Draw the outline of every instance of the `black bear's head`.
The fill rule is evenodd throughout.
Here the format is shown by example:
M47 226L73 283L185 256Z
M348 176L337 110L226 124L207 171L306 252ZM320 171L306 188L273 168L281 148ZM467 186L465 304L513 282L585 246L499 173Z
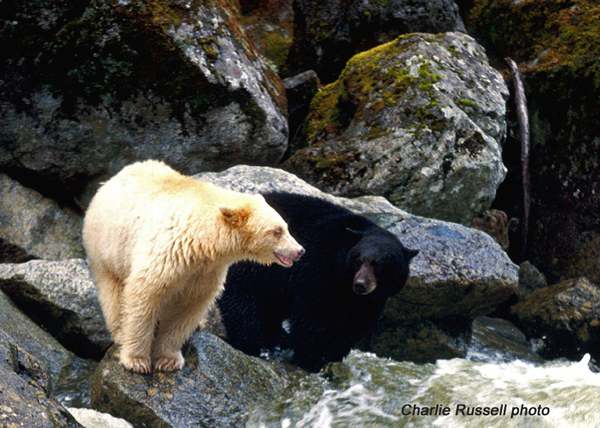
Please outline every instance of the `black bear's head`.
M347 264L353 277L352 290L356 295L367 295L377 291L387 297L393 296L403 288L408 278L410 260L418 254L418 250L412 250L405 248L395 235L384 230L356 231L348 228L348 232L356 236L358 240L351 249L348 255Z

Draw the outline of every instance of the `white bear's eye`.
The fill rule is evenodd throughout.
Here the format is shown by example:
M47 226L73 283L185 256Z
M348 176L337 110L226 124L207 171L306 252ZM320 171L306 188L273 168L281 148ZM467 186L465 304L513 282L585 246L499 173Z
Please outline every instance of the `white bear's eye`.
M276 229L271 230L271 233L276 237L281 237L283 234L283 228L279 227L274 228Z

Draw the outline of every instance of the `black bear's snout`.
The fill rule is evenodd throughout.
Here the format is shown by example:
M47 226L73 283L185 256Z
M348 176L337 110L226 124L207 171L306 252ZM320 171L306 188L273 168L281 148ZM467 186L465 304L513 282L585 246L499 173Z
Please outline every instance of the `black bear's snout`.
M358 271L355 275L353 282L353 290L355 294L362 295L366 295L374 291L377 285L377 282L373 268L369 263L363 263Z

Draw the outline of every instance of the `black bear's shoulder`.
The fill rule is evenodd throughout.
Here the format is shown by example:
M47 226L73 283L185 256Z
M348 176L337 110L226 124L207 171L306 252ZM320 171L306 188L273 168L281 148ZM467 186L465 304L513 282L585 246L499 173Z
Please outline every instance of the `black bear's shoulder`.
M269 205L279 212L290 227L291 233L296 228L306 225L312 232L322 232L339 233L339 231L348 228L359 231L364 231L374 228L379 228L372 221L362 216L357 214L342 206L319 197L285 192L270 192L263 195Z

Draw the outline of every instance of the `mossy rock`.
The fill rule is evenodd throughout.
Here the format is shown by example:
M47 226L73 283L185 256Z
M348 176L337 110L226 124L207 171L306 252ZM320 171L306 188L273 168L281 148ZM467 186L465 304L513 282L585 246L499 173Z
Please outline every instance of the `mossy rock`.
M467 224L478 214L488 208L505 173L501 157L501 147L505 134L505 106L508 90L500 74L489 66L484 51L472 38L460 33L450 33L443 35L411 34L351 57L337 81L326 86L314 97L300 136L292 149L297 152L283 165L323 190L345 196L368 194L384 196L397 206L415 214Z
M277 164L287 149L286 99L281 79L269 68L245 34L235 2L230 0L179 2L160 0L121 1L101 0L80 3L17 1L10 0L0 5L0 12L4 24L0 29L0 40L5 48L0 56L0 71L3 77L3 101L0 112L3 143L0 147L0 168L44 180L85 206L99 183L133 161L148 158L159 158L184 173L223 169L236 163Z
M508 56L518 61L524 79L531 124L530 166L532 189L532 200L528 257L553 282L580 275L578 255L585 249L580 245L586 235L600 229L600 219L596 214L600 208L600 123L597 118L600 107L600 5L593 1L584 0L566 1L562 0L526 1L521 2L477 0L469 13L468 21L497 63ZM516 124L511 132L519 140Z

